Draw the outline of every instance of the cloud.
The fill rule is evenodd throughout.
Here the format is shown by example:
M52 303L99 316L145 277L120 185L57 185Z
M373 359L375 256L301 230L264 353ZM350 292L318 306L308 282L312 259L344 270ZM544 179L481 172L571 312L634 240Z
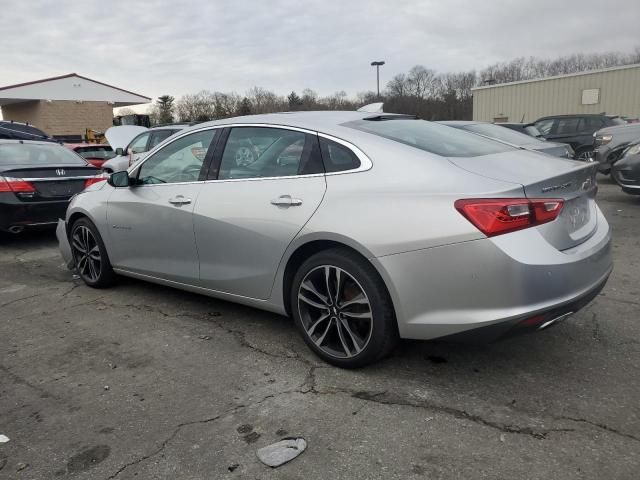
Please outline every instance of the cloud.
M373 60L387 61L381 72L382 82L418 63L439 71L477 70L488 64L521 56L553 57L576 52L630 51L640 43L637 38L637 20L640 16L640 3L621 0L600 1L578 0L525 2L513 0L476 1L472 0L353 0L185 1L100 1L44 0L5 4L0 21L4 51L0 62L0 83L4 85L75 72L149 96L168 94L176 96L205 89L243 93L255 84L283 94L308 87L325 94L344 89L350 94L375 88L375 74L369 63Z

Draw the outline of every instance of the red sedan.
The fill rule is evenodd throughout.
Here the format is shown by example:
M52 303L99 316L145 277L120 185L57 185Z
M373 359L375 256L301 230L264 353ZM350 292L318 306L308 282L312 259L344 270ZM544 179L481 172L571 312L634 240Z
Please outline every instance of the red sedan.
M105 144L79 143L65 143L66 147L76 152L95 167L100 168L105 161L115 157L115 154L110 146Z

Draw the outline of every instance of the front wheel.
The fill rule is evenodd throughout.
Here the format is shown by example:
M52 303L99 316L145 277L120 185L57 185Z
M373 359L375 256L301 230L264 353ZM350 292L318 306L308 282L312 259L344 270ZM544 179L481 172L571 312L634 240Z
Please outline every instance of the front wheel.
M70 242L74 260L76 271L85 284L91 287L98 288L102 288L110 286L113 282L115 278L115 274L112 269L104 244L96 227L88 218L81 218L72 225L70 236Z
M344 249L332 249L313 255L298 270L292 283L291 300L291 311L307 345L320 357L328 363L345 368L358 368L377 361L390 353L398 339L397 326L392 303L383 281L370 263L356 254Z

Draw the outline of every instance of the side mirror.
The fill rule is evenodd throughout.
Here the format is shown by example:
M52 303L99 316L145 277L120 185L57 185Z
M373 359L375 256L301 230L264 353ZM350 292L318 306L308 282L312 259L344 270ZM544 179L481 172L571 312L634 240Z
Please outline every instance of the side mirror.
M126 187L130 187L130 179L127 171L114 172L116 173L111 174L107 181L109 185L117 188Z
M124 149L122 147L118 147L117 149L116 147L115 153L117 156L121 156L124 155Z

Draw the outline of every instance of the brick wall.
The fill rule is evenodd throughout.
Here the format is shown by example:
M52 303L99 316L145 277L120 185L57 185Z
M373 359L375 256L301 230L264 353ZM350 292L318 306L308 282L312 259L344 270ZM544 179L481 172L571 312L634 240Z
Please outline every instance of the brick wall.
M45 101L41 100L7 105L2 107L2 113L4 120L12 120L31 124L51 135L84 135L86 127L103 132L112 125L113 107L105 102L88 102L78 103L74 101Z

